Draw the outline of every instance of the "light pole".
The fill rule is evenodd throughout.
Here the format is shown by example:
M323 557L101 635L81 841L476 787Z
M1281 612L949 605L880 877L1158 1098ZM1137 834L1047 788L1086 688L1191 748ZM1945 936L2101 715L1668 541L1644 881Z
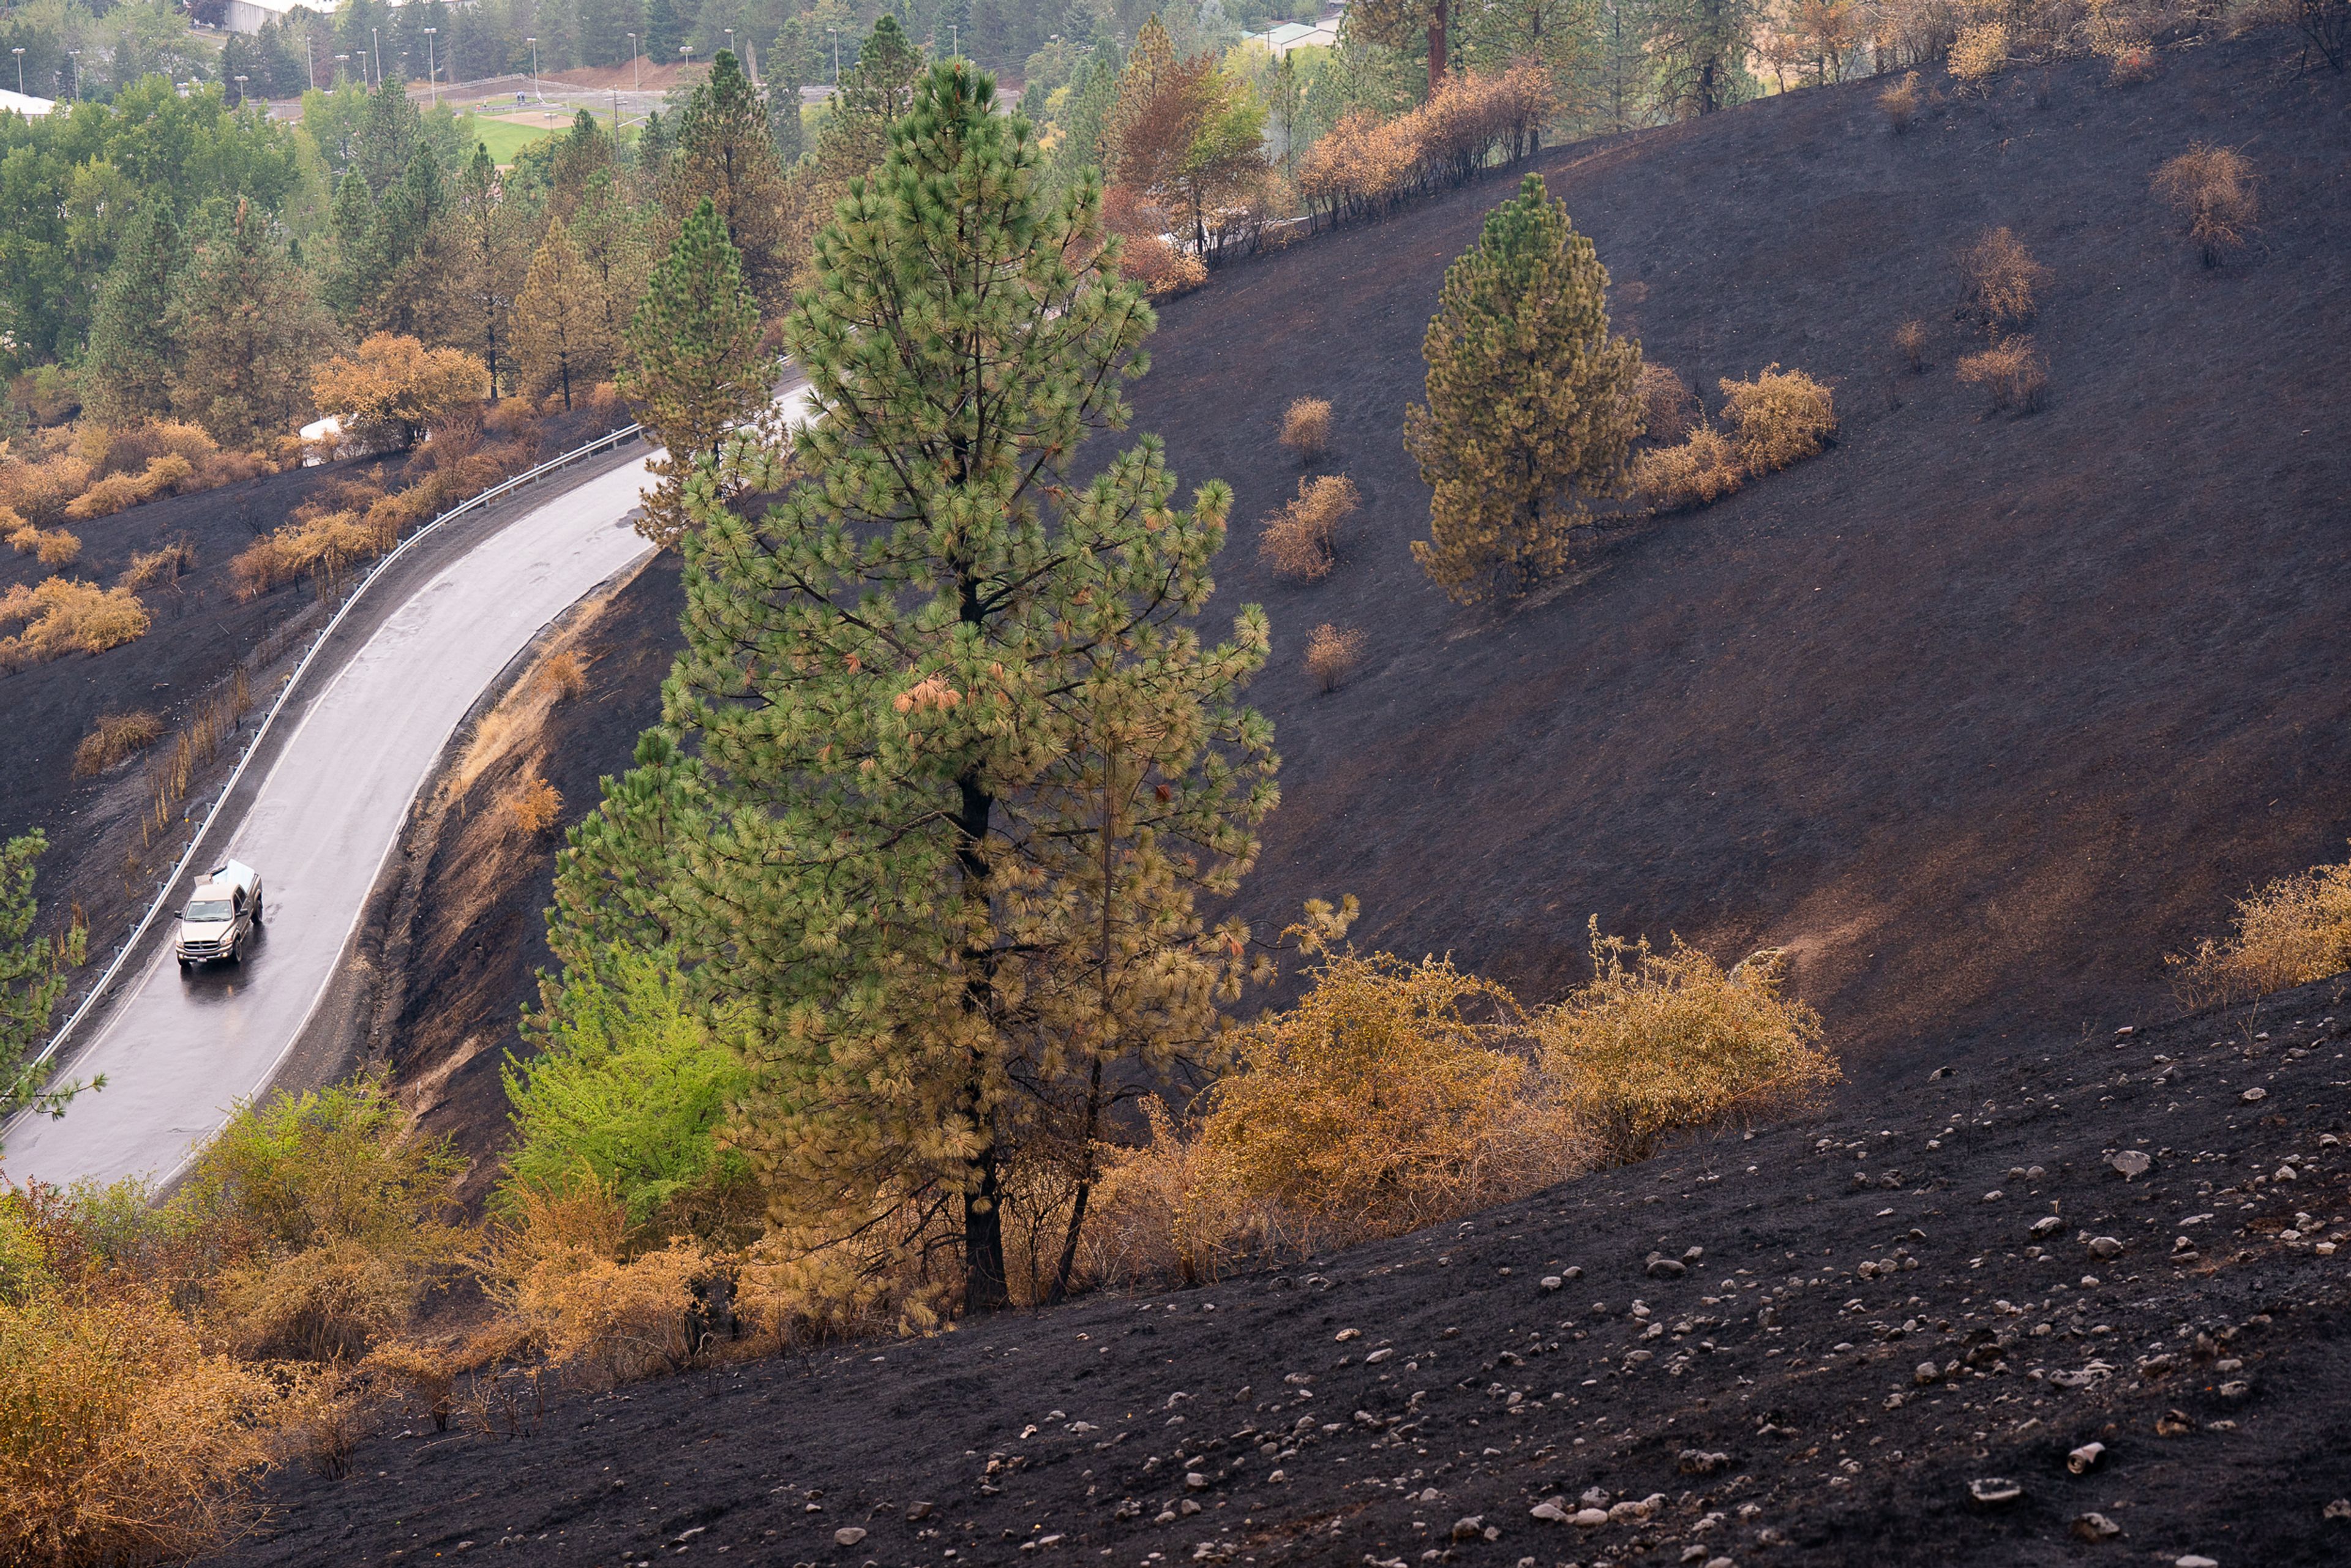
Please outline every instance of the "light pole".
M640 90L638 37L634 32L627 33L632 47L632 92Z
M960 57L959 42L959 26L952 21L950 25L951 36L951 57Z
M437 108L437 80L434 53L434 37L438 28L427 26L420 29L426 37L428 47L428 85L432 107Z
M536 36L527 36L526 42L531 48L533 93L543 101L543 97L538 90L538 57Z
M18 47L12 49L12 53L15 55L19 83L19 96L25 95L23 70L23 57L26 52L24 47Z
M828 31L831 36L834 68L835 68L833 85L837 92L839 87L841 71L839 46L839 28L829 26Z
M337 54L333 57L338 66L337 78L337 87L342 85L348 75L348 63L350 57L347 54Z
M731 27L724 29L726 39L726 48L730 53L734 51L735 30Z
M382 86L381 68L381 49L380 28L371 26L371 30L372 44L371 52L375 76L375 89L380 91Z
M680 45L680 51L683 57L683 65L690 69L692 48L691 45Z
M78 103L79 99L79 84L78 57L81 50L78 48L67 51L72 60L74 100Z
M241 74L232 77L237 88L238 106L242 107L245 98L245 85L248 79L246 76Z

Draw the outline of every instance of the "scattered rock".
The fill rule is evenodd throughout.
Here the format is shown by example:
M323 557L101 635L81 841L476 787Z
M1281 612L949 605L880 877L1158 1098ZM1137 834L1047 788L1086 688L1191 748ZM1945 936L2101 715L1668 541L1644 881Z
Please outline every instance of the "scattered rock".
M2188 1435L2196 1429L2195 1420L2183 1411L2174 1408L2157 1417L2155 1428L2158 1437L2171 1437Z
M1540 1289L1545 1291L1555 1291L1563 1287L1564 1280L1559 1275L1545 1275L1539 1281Z
M2022 1488L2013 1481L2000 1478L1982 1478L1970 1482L1969 1491L1973 1500L1980 1505L1989 1507L2001 1506L2016 1501L2022 1496Z
M1693 1448L1681 1450L1677 1461L1680 1473L1687 1475L1699 1475L1711 1474L1729 1464L1729 1456L1724 1453L1708 1451Z
M2105 1515L2094 1511L2083 1514L2074 1519L2070 1526L2071 1533L2078 1539L2094 1543L2113 1540L2122 1534L2121 1528Z
M864 1528L856 1526L845 1526L836 1530L834 1539L836 1545L846 1548L858 1546L866 1537L868 1532Z
M918 1521L931 1517L935 1511L935 1504L929 1501L918 1500L910 1504L904 1516L908 1521Z
M1351 1327L1340 1330L1333 1336L1335 1343L1348 1343L1361 1337L1361 1330Z
M1576 1512L1570 1521L1581 1528L1589 1529L1605 1525L1608 1521L1607 1511L1600 1508L1588 1506Z
M2328 1502L2322 1512L2325 1520L2351 1521L2351 1500L2340 1499Z
M2199 1554L2190 1553L2175 1559L2174 1568L2220 1568L2216 1560Z
M1531 1511L1531 1517L1549 1522L1566 1522L1571 1516L1563 1507L1563 1499L1552 1498L1538 1502Z
M1184 1483L1187 1490L1204 1490L1209 1485L1207 1479L1202 1472L1191 1471L1185 1475Z
M1930 1361L1925 1361L1918 1364L1914 1370L1914 1384L1922 1386L1931 1385L1938 1380L1941 1373L1936 1364Z
M2124 1249L2124 1244L2116 1238L2110 1236L2101 1236L2093 1239L2087 1245L2087 1250L2094 1256L2101 1260L2108 1260L2119 1255Z
M2043 1239L2055 1233L2063 1228L2064 1222L2059 1217L2052 1215L2036 1221L2030 1228L2030 1234L2036 1239Z
M1458 1519L1451 1528L1451 1539L1457 1542L1463 1542L1480 1538L1485 1531L1482 1516L1472 1515Z
M2105 1450L2105 1444L2094 1440L2071 1450L2067 1457L2067 1468L2075 1476L2085 1474L2097 1465Z
M2253 1103L2267 1098L2267 1090L2257 1086L2244 1091L2240 1098L2246 1103Z
M1646 1273L1650 1277L1659 1279L1677 1279L1685 1276L1687 1271L1687 1266L1679 1260L1666 1258L1659 1254L1652 1254L1646 1261Z
M2146 1173L2153 1166L2150 1157L2141 1151L2126 1149L2119 1151L2110 1157L2108 1164L2127 1180Z

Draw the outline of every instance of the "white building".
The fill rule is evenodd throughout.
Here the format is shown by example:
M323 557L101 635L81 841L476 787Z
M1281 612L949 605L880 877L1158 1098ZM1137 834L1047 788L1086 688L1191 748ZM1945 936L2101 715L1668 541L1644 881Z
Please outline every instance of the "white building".
M250 36L257 34L269 20L285 20L289 13L297 9L307 9L323 15L332 15L338 0L227 0L222 24L227 30Z
M10 89L0 89L0 112L13 112L30 118L38 118L47 116L56 107L55 101L25 94Z

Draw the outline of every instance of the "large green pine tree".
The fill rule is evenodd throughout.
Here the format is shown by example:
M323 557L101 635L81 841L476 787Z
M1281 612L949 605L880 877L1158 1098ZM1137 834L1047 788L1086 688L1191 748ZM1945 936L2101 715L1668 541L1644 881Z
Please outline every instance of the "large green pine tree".
M698 465L715 458L728 430L758 417L770 404L778 365L763 346L758 308L744 281L740 260L712 200L706 197L691 212L676 242L658 266L629 324L618 387L661 444L664 452L647 465L659 482L646 498L638 530L658 545L674 544L686 528L685 486Z
M156 205L142 209L131 220L99 292L82 368L85 405L90 415L107 423L124 424L167 413L170 405L169 371L178 353L167 326L172 273L179 261L176 226L168 209Z
M166 323L180 355L167 377L174 414L196 422L223 445L248 445L293 432L310 402L311 372L331 337L331 321L315 301L281 225L247 200L239 199L201 234L177 277Z
M765 312L778 315L789 301L792 261L786 249L785 172L768 127L767 112L735 55L722 48L716 56L708 79L695 88L676 124L677 147L668 164L663 201L673 224L681 224L699 201L713 203L739 256L743 277Z
M816 413L792 454L804 476L759 520L735 517L697 480L684 653L665 689L664 722L566 853L553 938L567 959L594 940L676 944L700 997L747 1037L747 1086L729 1137L760 1173L778 1239L811 1253L893 1239L908 1268L947 1224L960 1231L962 1304L982 1312L1008 1300L1001 1191L1008 1164L1065 1150L1077 1195L1056 1276L1067 1279L1102 1115L1113 1096L1218 1038L1218 1009L1243 979L1244 929L1204 930L1194 894L1229 895L1258 851L1254 829L1276 800L1270 726L1238 700L1269 647L1263 612L1244 607L1228 642L1205 644L1191 623L1210 596L1230 493L1213 481L1179 510L1159 443L1144 437L1089 480L1069 471L1089 433L1123 428L1153 314L1102 242L1096 183L1043 199L1031 127L996 113L992 82L959 61L928 70L877 177L857 183L817 243L817 281L786 320L787 343L810 377Z
M1640 368L1639 346L1611 334L1606 311L1607 276L1588 238L1573 231L1562 203L1550 199L1541 176L1530 173L1516 194L1489 215L1477 246L1449 267L1424 344L1427 403L1407 409L1404 440L1433 492L1430 540L1413 542L1414 556L1457 602L1472 603L1490 595L1498 580L1514 593L1565 564L1578 527L1589 520L1584 498L1620 495L1626 455L1641 426L1633 391Z

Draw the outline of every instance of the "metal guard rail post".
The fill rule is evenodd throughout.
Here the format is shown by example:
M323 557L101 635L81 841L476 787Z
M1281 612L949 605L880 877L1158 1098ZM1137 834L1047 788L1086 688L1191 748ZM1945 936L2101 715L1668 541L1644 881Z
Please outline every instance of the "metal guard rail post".
M28 1066L37 1068L50 1061L109 989L186 873L256 754L297 692L307 672L368 588L408 551L447 523L494 502L574 461L625 443L642 434L642 426L633 423L507 479L464 501L417 529L370 569L322 628L287 679L190 841L136 926L117 950L110 966Z

